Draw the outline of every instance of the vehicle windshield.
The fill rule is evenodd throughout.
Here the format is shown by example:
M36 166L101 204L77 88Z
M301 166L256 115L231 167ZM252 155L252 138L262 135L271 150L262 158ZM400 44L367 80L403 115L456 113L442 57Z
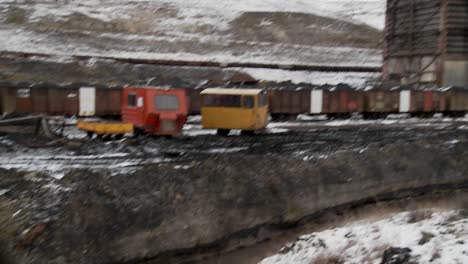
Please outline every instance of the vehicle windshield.
M233 107L240 108L241 106L241 96L239 95L204 95L203 98L203 102L204 106L209 107Z
M155 98L155 107L156 109L161 111L178 110L179 108L179 101L177 96L173 95L156 95Z

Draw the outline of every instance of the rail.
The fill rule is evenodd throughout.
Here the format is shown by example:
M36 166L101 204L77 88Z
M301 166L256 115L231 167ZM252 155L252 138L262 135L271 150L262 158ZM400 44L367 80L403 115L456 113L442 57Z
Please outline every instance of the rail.
M363 66L350 66L328 65L287 64L262 63L246 62L232 62L226 63L214 61L200 61L178 60L145 59L104 56L72 55L71 54L70 58L75 61L82 61L92 59L114 60L114 61L122 63L139 64L144 64L164 66L176 66L199 67L233 68L253 68L278 69L292 71L309 71L332 72L381 72L383 67ZM49 54L26 52L0 51L0 57L32 58L34 57L41 58L50 58L60 56L59 54Z

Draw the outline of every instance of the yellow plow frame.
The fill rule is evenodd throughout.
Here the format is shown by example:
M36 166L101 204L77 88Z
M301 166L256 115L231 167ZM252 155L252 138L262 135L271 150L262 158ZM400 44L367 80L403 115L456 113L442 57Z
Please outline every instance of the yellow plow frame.
M132 123L109 122L99 122L81 121L77 121L77 127L81 130L88 132L88 134L93 133L99 135L121 135L132 132L134 131L134 127Z

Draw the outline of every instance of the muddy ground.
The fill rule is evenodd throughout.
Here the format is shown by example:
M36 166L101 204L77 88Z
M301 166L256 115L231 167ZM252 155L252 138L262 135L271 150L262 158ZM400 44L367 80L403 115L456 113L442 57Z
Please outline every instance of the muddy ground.
M371 125L330 127L322 124L306 125L277 124L267 133L255 136L240 136L220 137L195 132L171 139L145 137L112 142L72 140L51 140L18 133L0 133L0 215L1 239L7 242L6 248L21 262L34 263L138 263L142 261L157 263L196 261L204 262L203 258L255 244L269 238L285 229L303 223L325 209L361 201L411 195L438 189L464 189L468 180L468 133L466 121L457 120L426 122L417 120L413 122L379 123Z

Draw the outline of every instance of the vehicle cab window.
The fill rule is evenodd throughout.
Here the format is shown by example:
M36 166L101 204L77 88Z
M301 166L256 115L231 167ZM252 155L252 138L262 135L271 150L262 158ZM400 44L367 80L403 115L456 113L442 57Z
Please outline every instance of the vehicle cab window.
M155 95L155 108L160 111L169 111L178 110L179 108L179 101L177 96L175 95Z
M127 97L127 106L130 107L136 107L137 103L137 101L136 94L128 94Z
M266 93L261 93L258 98L259 98L258 106L261 107L263 107L267 105L268 103L268 98Z
M203 98L203 105L207 107L232 107L237 108L241 107L241 96L237 95L204 95Z
M255 98L254 96L243 96L243 107L246 108L250 108L248 109L254 108Z

